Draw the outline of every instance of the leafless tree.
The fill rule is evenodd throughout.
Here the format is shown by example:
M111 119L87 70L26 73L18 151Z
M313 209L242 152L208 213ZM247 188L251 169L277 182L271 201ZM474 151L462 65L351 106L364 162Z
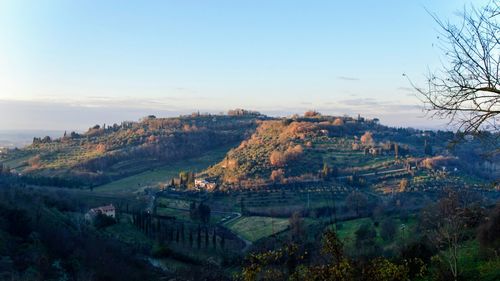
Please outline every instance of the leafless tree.
M445 56L442 69L427 75L427 88L417 87L410 81L424 102L425 108L432 116L447 119L461 131L468 133L475 133L482 130L498 132L500 120L498 116L500 109L500 27L498 20L500 16L500 1L494 0L482 8L466 7L460 15L461 20L458 24L440 20L436 15L431 14L440 27L439 46Z
M447 264L451 274L456 281L460 273L459 263L458 263L461 244L465 237L466 231L466 223L463 212L464 209L460 206L459 193L449 190L447 195L434 205L427 208L422 211L422 222L426 227L428 236L434 245L440 253L440 258Z

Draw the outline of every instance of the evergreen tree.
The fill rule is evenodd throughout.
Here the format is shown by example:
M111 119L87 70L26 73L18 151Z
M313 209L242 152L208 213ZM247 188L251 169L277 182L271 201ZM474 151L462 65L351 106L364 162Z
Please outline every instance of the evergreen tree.
M197 206L195 201L192 201L190 205L190 219L194 221L199 219L199 214Z
M220 246L223 250L225 246L225 238L224 231L220 236Z
M200 225L198 225L197 240L197 248L200 249L201 247L201 229Z
M184 227L184 223L181 223L181 240L184 245L185 239L185 234Z
M244 199L245 198L241 197L240 202L240 211L243 216L245 213L245 206Z
M433 152L432 147L428 142L426 139L424 142L424 153L427 155L432 156Z
M213 233L212 240L213 248L216 249L216 243L217 239L216 232L216 228L213 229Z
M208 248L209 244L208 246L209 242L209 235L208 228L209 227L205 226L205 248Z
M179 226L177 226L176 231L176 243L179 243L180 239L180 235Z

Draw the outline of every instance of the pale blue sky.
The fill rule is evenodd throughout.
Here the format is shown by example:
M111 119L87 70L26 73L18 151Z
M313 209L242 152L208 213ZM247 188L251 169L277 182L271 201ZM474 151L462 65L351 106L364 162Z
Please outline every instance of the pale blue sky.
M149 113L167 115L197 111L216 112L238 107L260 110L266 113L284 115L310 109L339 115L360 113L381 118L383 123L404 126L433 127L439 123L428 121L417 107L419 103L409 90L409 85L401 73L406 73L419 83L428 68L434 69L440 65L440 51L436 46L437 27L425 8L445 19L455 19L454 13L471 1L439 1L424 0L386 1L271 1L191 1L187 0L171 1L46 1L0 0L0 129L83 129L95 123L109 123L138 118Z

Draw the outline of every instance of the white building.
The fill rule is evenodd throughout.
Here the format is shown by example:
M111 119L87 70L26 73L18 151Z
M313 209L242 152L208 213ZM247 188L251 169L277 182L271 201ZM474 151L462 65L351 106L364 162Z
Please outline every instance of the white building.
M114 218L116 217L116 208L111 204L109 205L103 206L95 208L89 210L85 216L85 219L89 221L91 221L99 214L101 214Z
M211 190L215 189L216 185L216 183L208 181L205 179L195 179L195 187L201 189L201 188L209 190Z

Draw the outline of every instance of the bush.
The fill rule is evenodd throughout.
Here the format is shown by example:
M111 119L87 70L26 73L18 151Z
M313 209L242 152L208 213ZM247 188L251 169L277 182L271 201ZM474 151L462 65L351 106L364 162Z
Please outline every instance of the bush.
M109 226L116 224L116 220L113 218L109 216L102 214L98 214L94 219L94 223L93 221L94 227L96 227L98 229L103 229Z
M169 257L172 253L171 249L167 246L163 244L156 244L153 249L152 252L152 256L156 258L164 258Z

